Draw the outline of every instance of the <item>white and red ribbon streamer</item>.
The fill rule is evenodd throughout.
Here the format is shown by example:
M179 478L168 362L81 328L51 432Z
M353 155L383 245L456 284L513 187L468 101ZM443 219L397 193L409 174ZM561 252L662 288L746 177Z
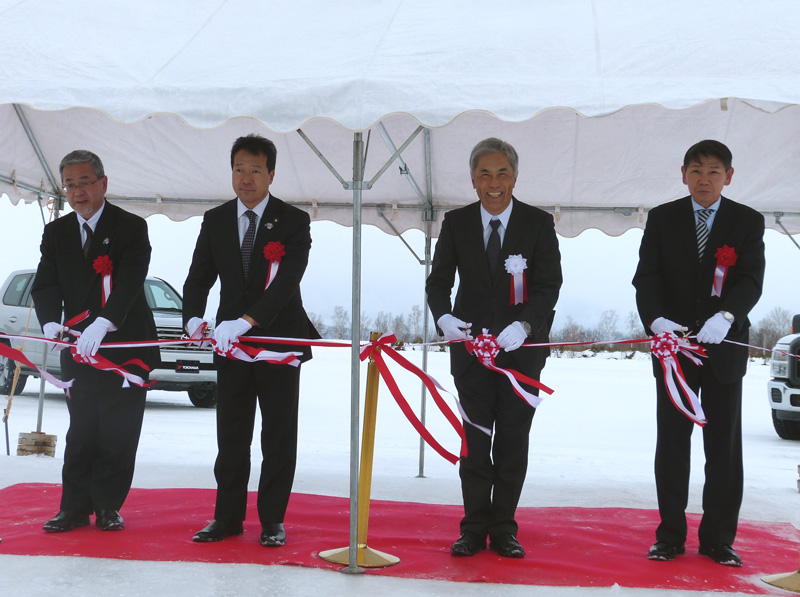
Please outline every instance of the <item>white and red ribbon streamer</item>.
M521 387L520 382L533 387L549 395L553 393L552 389L538 381L514 370L501 368L496 365L495 359L500 350L495 336L489 333L485 328L481 334L473 340L466 340L467 351L475 355L485 367L505 375L509 380L516 394L534 408L538 407L543 399Z
M728 273L728 268L734 266L738 257L734 248L725 245L716 251L715 256L717 260L715 268L712 286L711 296L721 297L722 289Z
M60 380L45 370L40 369L27 358L22 351L0 343L0 355L12 361L16 361L38 372L40 376L53 385L61 389L66 389L71 387L74 380L70 380L65 382ZM39 341L47 341L41 338L29 337L25 337L26 340ZM14 336L3 335L3 337L9 338Z
M429 391L435 402L457 433L461 439L461 458L466 457L468 453L465 434L461 423L447 406L438 391L440 389L445 391L439 383L432 377L418 368L391 348L391 343L396 341L394 334L385 334L377 340L361 347L360 356L362 361L368 358L372 357L379 371L391 394L407 419L422 437L437 453L450 462L454 464L459 461L459 457L445 449L432 435L418 418L406 401L381 355L385 354L421 379Z
M651 339L651 352L659 361L664 372L665 385L671 400L677 409L695 423L702 427L707 423L700 401L697 395L688 384L677 357L678 352L699 366L703 364L699 357L706 357L705 348L695 344L691 344L686 338L679 338L670 332L654 335ZM681 395L681 390L688 401L691 408L687 408Z
M505 261L505 269L511 275L510 304L514 305L522 303L528 300L527 285L527 280L524 274L524 270L527 269L527 260L520 255L510 255Z

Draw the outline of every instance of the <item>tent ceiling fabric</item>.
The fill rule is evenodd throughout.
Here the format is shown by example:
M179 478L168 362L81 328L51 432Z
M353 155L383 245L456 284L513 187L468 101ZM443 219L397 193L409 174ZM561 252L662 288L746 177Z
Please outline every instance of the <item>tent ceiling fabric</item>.
M0 0L0 182L12 201L35 201L38 188L54 193L15 108L24 116L47 164L56 177L59 158L78 146L96 151L106 163L110 192L139 214L162 213L179 220L204 212L210 204L231 198L228 150L235 136L256 131L275 140L279 153L274 194L306 208L313 217L352 225L352 195L323 164L296 130L300 128L347 181L352 178L353 130L369 139L365 180L370 180L392 154L378 125L398 148L421 124L430 129L431 198L437 234L442 210L476 200L466 164L471 147L482 138L496 135L513 143L521 155L517 197L553 211L560 234L571 237L590 227L615 235L645 222L638 212L686 193L678 170L685 149L700 138L718 138L732 147L736 173L727 194L767 213L767 225L776 228L775 211L788 231L800 232L799 170L800 82L799 40L800 4L794 1L732 2L642 1L631 15L630 4L613 0L499 3L491 10L473 0L263 3L241 0L146 1L124 5L44 0L33 3ZM380 211L398 231L423 227L424 203L394 163L363 195L363 222L391 231ZM426 191L425 134L418 134L401 155L424 195Z

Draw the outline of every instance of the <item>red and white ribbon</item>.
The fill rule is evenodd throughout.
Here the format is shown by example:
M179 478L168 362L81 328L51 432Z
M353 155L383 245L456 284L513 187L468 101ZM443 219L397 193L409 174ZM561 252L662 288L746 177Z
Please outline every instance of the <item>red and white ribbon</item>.
M70 350L74 360L79 363L89 365L99 370L113 372L123 377L122 388L129 388L131 383L140 387L151 387L155 382L146 383L142 377L131 373L124 368L129 365L135 365L146 371L150 372L150 367L145 363L139 359L132 359L118 365L109 360L98 352L93 356L82 356L78 354L77 347L73 345Z
M71 387L74 380L70 380L65 382L60 380L45 370L40 369L27 358L22 351L15 349L0 342L0 355L12 361L16 361L38 372L40 376L53 385L61 389L66 389ZM47 341L41 338L35 338L31 337L25 339L35 341ZM5 337L10 337L6 335Z
M527 269L527 260L520 255L510 255L505 262L505 269L511 276L510 301L511 305L519 304L528 300L526 277L523 270Z
M277 275L281 259L286 254L284 245L278 241L273 241L266 244L263 251L265 258L269 263L268 273L265 285L265 290L268 288Z
M226 357L247 362L268 362L274 364L288 365L296 367L302 363L297 357L302 356L302 352L276 352L252 347L237 341L233 343L231 349L226 353L221 352L214 343L214 349L216 353Z
M733 248L725 245L716 251L715 256L717 259L712 286L711 296L715 296L720 297L725 280L728 272L728 268L736 264L738 256Z
M697 365L702 366L702 362L699 357L706 357L705 349L698 345L692 344L684 338L680 338L668 332L652 336L651 341L651 352L659 361L664 372L664 380L670 399L678 410L699 426L703 427L707 421L698 397L688 384L676 355L680 353ZM690 409L686 407L682 398L681 390L688 400Z
M103 255L94 260L93 265L95 272L102 276L102 300L101 305L105 306L106 302L112 291L112 283L111 274L113 270L113 262L107 255Z
M516 394L534 408L538 407L541 402L542 398L526 390L521 386L520 382L533 387L549 395L554 391L537 380L516 371L499 367L495 363L495 359L500 350L496 337L484 329L482 334L473 340L466 340L467 351L475 355L485 367L505 375L509 380Z
M384 353L407 370L417 376L423 382L442 413L461 438L461 458L465 458L468 454L465 434L461 423L447 406L438 390L446 391L434 378L397 353L390 345L397 340L393 334L384 334L380 338L361 347L360 352L360 357L362 361L371 356L391 394L407 419L417 431L424 440L429 445L444 458L454 464L459 461L459 457L445 449L433 436L415 414L403 395L383 358ZM465 421L477 427L489 435L491 430L473 424L468 419L458 403L461 414Z

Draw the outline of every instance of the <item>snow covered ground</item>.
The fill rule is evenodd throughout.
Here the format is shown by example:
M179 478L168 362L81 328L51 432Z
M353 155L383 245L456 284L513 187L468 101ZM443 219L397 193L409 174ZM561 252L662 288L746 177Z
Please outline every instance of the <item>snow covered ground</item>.
M633 358L550 358L542 380L557 391L539 407L533 425L529 471L520 506L555 506L656 508L652 466L655 437L654 385L648 357ZM620 595L626 597L677 595L696 595L700 593L620 588L589 589L453 583L343 574L326 570L238 564L233 565L107 560L102 565L89 558L4 556L0 556L0 594L12 596L155 595L186 596L311 595L392 595L527 596ZM349 489L350 351L346 349L315 349L315 358L302 367L298 469L294 489L298 492L346 497ZM134 481L135 487L215 487L212 469L215 454L214 411L193 408L184 394L154 391L149 395ZM760 361L752 362L744 383L745 496L741 514L743 519L790 523L800 529L800 495L797 488L800 443L778 439L772 427L766 391L769 368ZM372 498L448 504L461 504L457 468L426 448L423 478L419 478L419 439L382 384L380 392ZM23 394L14 398L9 425L13 456L0 455L0 487L26 482L59 483L68 418L63 397L51 388L46 395L42 431L59 436L55 458L14 456L18 433L36 430L39 381L30 379ZM689 511L700 512L703 464L701 432L694 433L692 483ZM451 452L459 449L455 434L429 400L428 427ZM429 371L444 387L453 388L445 353L429 354ZM395 373L410 404L419 406L421 384L407 373ZM255 445L250 489L255 492L260 453ZM420 364L421 352L408 351L403 354ZM536 546L525 542L523 529L520 538L533 558ZM764 575L792 570L763 570Z

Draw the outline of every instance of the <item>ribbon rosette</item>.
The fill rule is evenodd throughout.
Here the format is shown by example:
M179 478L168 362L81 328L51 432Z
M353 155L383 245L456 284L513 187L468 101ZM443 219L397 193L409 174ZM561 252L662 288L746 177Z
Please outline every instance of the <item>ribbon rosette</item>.
M717 260L712 287L711 296L721 297L722 288L728 272L728 268L734 266L738 257L734 248L725 245L716 251L715 256Z
M473 340L466 341L466 349L478 358L485 367L505 375L509 380L516 394L535 408L541 403L542 398L528 391L521 386L520 382L533 387L548 394L552 394L553 390L536 380L513 370L498 367L495 363L495 358L500 353L500 348L494 335L490 334L485 328L481 334Z
M113 270L113 262L106 254L95 259L93 263L94 272L104 277L102 279L102 300L101 305L104 307L112 289L112 285L111 274Z
M520 255L510 255L505 262L505 269L511 276L510 303L512 305L520 304L528 299L527 292L527 282L523 272L527 267L527 260Z
M273 241L266 244L263 252L266 259L269 263L269 268L265 286L265 290L267 289L277 274L280 262L283 256L286 254L284 245L278 241Z
M706 353L704 348L698 345L692 344L684 338L680 338L668 332L653 336L650 343L652 353L659 361L663 369L665 385L671 400L677 409L702 428L707 422L698 397L688 384L676 355L680 353L697 365L702 367L702 361L697 357L705 357ZM687 408L681 396L681 389L688 400L691 410Z

